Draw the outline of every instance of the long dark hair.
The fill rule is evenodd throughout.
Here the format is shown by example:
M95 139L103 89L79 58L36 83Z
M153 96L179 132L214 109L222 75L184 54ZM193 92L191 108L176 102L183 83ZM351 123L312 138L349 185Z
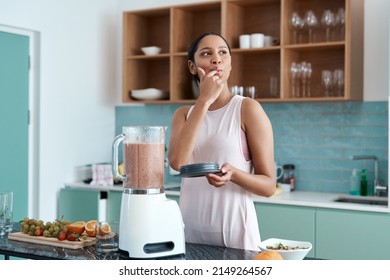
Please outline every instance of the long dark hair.
M200 41L205 37L209 35L213 35L218 36L225 41L226 44L228 48L230 54L231 54L231 50L229 45L226 39L222 36L221 35L214 32L205 32L200 35L191 43L189 48L188 51L188 60L190 60L195 63L194 58L194 56L198 48ZM199 82L199 78L197 74L195 74L194 76L193 74L193 79L197 82Z

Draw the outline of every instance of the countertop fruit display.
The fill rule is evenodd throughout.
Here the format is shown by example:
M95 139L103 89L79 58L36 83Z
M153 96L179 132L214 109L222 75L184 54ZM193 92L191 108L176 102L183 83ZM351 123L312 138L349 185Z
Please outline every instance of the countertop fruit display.
M72 241L79 241L83 239L85 240L89 237L95 237L95 232L94 228L96 224L96 220L92 220L87 222L81 221L74 222L68 221L61 219L53 222L49 221L45 222L41 220L26 217L21 221L19 222L20 228L20 232L27 235L32 236L41 236L47 238L55 238L61 241L65 240Z

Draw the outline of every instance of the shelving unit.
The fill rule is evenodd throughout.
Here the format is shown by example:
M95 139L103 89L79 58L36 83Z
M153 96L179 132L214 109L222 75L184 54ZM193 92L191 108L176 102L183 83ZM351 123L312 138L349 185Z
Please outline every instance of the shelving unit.
M228 85L256 86L256 99L262 102L279 102L336 101L363 100L363 0L244 0L218 0L208 2L174 6L155 9L123 12L123 84L122 99L123 103L194 103L190 74L187 65L187 49L192 40L203 32L212 31L224 36L232 49L232 63L233 67ZM308 44L307 31L302 31L300 43L294 43L289 21L294 10L302 17L307 10L312 10L320 22L323 10L329 9L335 12L340 8L345 9L345 30L344 39L325 42L325 29L316 29L315 34L316 41ZM303 62L310 62L312 66L310 97L292 97L291 62ZM321 70L341 69L345 72L343 96L326 97L321 83ZM281 44L268 47L252 49L239 49L239 34L263 33L278 38ZM151 86L169 92L169 98L164 100L136 100L131 97L131 90L150 88ZM147 56L142 54L141 47L152 45L163 48L159 55ZM276 78L278 87L277 96L270 96L270 77Z

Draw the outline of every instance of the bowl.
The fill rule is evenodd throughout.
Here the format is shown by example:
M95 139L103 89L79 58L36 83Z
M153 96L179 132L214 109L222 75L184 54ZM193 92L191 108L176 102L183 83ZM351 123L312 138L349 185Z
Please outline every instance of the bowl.
M148 47L143 47L141 48L142 52L146 55L156 55L160 53L161 52L161 48L156 46L146 46Z
M270 238L262 242L258 245L261 251L275 251L281 254L284 260L303 260L312 248L312 244L309 242L291 240L274 238Z

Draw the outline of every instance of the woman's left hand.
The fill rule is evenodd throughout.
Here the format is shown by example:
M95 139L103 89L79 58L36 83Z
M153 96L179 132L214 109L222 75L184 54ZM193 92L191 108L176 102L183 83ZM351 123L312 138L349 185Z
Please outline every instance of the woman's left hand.
M221 173L223 174L208 174L206 177L209 183L210 184L218 188L223 186L228 182L231 180L232 172L232 166L228 163L224 163L221 168Z

